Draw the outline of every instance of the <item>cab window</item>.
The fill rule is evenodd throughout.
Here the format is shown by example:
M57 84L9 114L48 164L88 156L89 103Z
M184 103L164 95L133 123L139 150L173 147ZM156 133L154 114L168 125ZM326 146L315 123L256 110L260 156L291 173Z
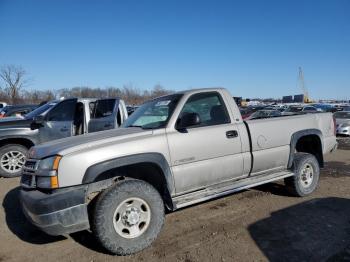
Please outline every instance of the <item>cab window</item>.
M196 113L200 116L201 124L193 127L199 127L215 125L224 124L230 123L229 115L225 105L219 93L215 92L208 92L206 93L200 93L192 95L187 101L182 110L179 116L180 119L183 114L189 113Z
M113 114L114 109L116 101L115 99L105 99L103 100L99 100L93 103L90 103L91 118L95 119L98 118L102 118L110 116Z

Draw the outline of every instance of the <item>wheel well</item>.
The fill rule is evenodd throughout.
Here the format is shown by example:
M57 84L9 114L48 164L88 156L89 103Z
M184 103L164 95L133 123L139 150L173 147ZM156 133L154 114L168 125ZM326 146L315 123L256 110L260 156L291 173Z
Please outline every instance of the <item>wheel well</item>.
M321 140L319 136L317 135L307 135L298 139L295 148L297 152L302 152L309 153L315 156L319 163L320 167L324 167L323 153Z
M95 182L96 182L116 177L120 179L125 179L130 178L142 180L150 184L158 191L162 198L166 206L169 210L173 210L173 205L165 176L162 170L157 164L149 162L144 162L142 163L132 164L111 169L103 172L96 177Z
M31 140L24 138L10 138L6 139L0 140L0 147L2 147L9 144L16 144L24 146L29 149L30 148L33 146L34 146L34 144Z

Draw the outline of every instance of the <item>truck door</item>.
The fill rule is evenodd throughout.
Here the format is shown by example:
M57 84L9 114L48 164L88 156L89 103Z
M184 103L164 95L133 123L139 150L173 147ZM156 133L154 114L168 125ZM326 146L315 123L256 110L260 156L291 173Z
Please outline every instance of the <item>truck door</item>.
M118 99L101 99L94 102L90 102L90 120L88 124L88 132L94 132L106 130L116 128L118 125L117 119L118 113L118 105L119 107Z
M45 117L45 121L43 122L43 126L39 130L40 141L43 142L49 141L66 137L72 136L73 132L73 121L77 100L78 99L68 99L59 103L50 110Z
M167 133L172 167L175 183L176 193L183 193L202 188L222 182L242 177L243 173L243 159L242 155L241 142L237 125L232 123L227 109L221 95L217 92L208 92L202 93L194 94L187 99L178 117L178 121L185 113L195 113L199 115L201 123L197 126L190 127L182 131L176 130L176 127L167 127Z

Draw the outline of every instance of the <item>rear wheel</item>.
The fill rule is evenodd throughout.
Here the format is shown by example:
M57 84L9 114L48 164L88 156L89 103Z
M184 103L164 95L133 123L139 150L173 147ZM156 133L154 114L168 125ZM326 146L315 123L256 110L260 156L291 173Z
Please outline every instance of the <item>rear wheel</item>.
M296 153L294 157L293 168L294 176L285 179L285 183L291 193L297 196L306 196L312 193L317 188L319 179L320 171L319 164L316 158L312 154L304 153Z
M95 202L92 221L92 231L102 245L109 251L118 255L127 255L135 253L142 250L150 245L157 237L164 223L164 204L157 190L152 186L144 181L136 180L125 180L115 185L102 193Z
M11 145L6 145L0 148L0 176L7 177L16 177L21 175L23 166L25 162L28 149L25 147L21 145L13 144L9 144Z

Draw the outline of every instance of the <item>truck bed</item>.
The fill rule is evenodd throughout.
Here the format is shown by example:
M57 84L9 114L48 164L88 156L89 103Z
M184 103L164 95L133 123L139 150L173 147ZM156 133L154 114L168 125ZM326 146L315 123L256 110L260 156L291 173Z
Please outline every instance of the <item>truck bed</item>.
M316 129L320 130L320 140L323 141L322 148L323 154L328 153L331 151L335 144L334 127L332 127L332 113L315 113L313 114L308 114L278 117L245 121L250 136L251 144L251 150L254 164L251 172L254 175L260 174L261 169L266 172L268 166L272 162L276 169L283 169L287 168L286 163L288 163L290 152L291 139L294 134L302 130L309 129Z

